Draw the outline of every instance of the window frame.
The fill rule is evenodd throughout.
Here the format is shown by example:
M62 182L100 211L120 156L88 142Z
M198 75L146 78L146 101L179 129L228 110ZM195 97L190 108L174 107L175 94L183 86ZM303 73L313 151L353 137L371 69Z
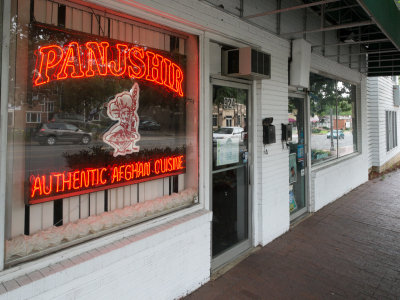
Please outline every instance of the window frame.
M352 145L356 145L356 150L348 154L342 155L344 156L339 156L339 148L337 148L337 152L335 157L330 158L326 160L314 161L313 163L311 154L312 152L311 144L312 136L310 122L309 123L309 128L308 132L309 136L309 147L308 147L310 155L309 157L310 161L310 165L312 169L316 169L323 168L327 166L336 164L340 162L361 154L362 152L362 148L361 135L361 105L360 96L361 92L360 87L361 82L357 82L346 79L330 74L324 72L320 72L315 69L311 69L309 75L313 74L333 80L345 82L355 86L355 111L352 112L352 116L355 116L355 121L352 117L352 125L356 132L356 143ZM308 110L309 118L311 117L311 113L310 96L308 96ZM335 115L337 119L337 101L335 107ZM339 147L338 138L336 142L337 147ZM309 89L308 93L311 91ZM311 86L311 79L310 84Z
M144 218L137 223L133 222L127 226L115 226L112 232L124 229L127 231L137 232L138 225L146 229L165 222L165 220L170 221L182 216L200 209L200 205L204 206L204 200L199 200L200 197L204 198L203 192L201 191L200 184L201 179L199 174L197 171L196 174L197 199L188 207L183 207L178 210L165 211L157 215L153 215L150 219ZM204 33L197 30L190 30L186 27L174 23L173 30L170 32L180 31L178 32L185 31L178 35L184 38L191 35L197 40L195 48L193 46L185 48L188 49L195 49L196 52L195 53L197 57L201 55L204 47ZM190 99L183 99L187 101L191 100L191 102L196 104L195 110L191 110L195 113L196 118L200 118L203 109L201 105L204 101L204 97L200 87L202 83L200 82L201 74L201 62L200 58L196 62L196 72L192 72L194 77L198 78L198 80L192 80L196 87L196 95L197 101ZM25 111L25 119L30 121L26 123L36 124L46 119L45 112L41 111ZM195 133L197 147L196 151L202 152L200 139L201 127L195 122L196 134ZM154 23L154 27L163 31L164 22L158 22L155 20L147 19L145 20ZM44 256L38 255L37 257L46 261L46 253L53 253L58 250L53 250L49 247L49 251L45 250L42 252ZM37 258L34 254L26 259L24 258L19 261L22 262L29 261ZM196 169L200 168L200 158L204 155L197 155L198 159L196 164ZM82 239L81 241L77 241L76 244L78 247L85 246ZM72 249L65 243L63 248L59 248L68 251ZM88 240L88 244L97 237L93 234ZM32 113L35 113L36 121L32 123ZM104 232L98 236L101 237L109 233ZM143 226L139 223L147 223L147 224ZM7 261L4 261L8 267L12 264L7 265ZM70 244L75 246L75 242ZM78 246L82 241L82 245ZM112 13L110 16L114 16ZM43 119L41 113L43 113Z
M43 112L35 111L26 111L26 123L31 124L40 124L41 122L41 113ZM32 121L32 114L35 114L40 117L36 119L38 120L35 122ZM28 120L28 115L30 116L30 120Z
M386 139L386 152L388 152L396 148L397 148L398 144L397 129L397 111L387 110L385 111Z

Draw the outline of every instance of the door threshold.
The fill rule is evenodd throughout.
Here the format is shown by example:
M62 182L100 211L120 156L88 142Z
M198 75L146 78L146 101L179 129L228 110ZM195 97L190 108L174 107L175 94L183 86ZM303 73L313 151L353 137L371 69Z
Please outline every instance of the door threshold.
M291 230L293 228L299 224L313 215L314 214L310 212L306 212L304 213L292 220L291 219L290 225Z
M238 256L234 259L228 262L213 270L211 270L211 273L210 280L213 281L223 275L249 256L261 249L261 246L256 246L258 247L254 247L250 248L243 252Z

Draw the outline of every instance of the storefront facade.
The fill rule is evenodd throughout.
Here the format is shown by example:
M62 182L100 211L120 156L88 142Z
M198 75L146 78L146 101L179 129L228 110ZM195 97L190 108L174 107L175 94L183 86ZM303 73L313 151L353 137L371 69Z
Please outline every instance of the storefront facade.
M2 193L4 247L0 249L2 268L0 275L7 296L18 298L82 298L171 299L183 296L208 281L212 272L258 245L265 245L288 230L292 221L317 210L368 180L368 148L366 108L366 77L358 71L323 56L321 52L308 50L308 65L297 64L291 39L276 35L274 19L261 25L238 19L227 0L223 12L210 1L107 1L19 0L4 2L4 24L11 24L11 31L5 28L2 62L2 121L8 116L7 128L2 127ZM250 48L263 60L262 69L245 75L229 71L235 50ZM295 12L280 19L282 30L293 32L303 21L302 14ZM318 41L321 37L315 34L295 39ZM273 9L275 4L259 1L262 9ZM266 135L266 130L274 130L275 138ZM336 41L334 33L325 38ZM316 22L312 13L307 22Z

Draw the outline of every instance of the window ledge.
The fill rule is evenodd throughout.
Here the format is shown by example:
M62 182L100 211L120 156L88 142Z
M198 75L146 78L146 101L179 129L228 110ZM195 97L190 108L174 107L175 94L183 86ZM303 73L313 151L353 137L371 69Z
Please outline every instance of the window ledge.
M386 151L386 155L391 154L392 151L393 153L396 149L396 152L398 150L398 146L396 146Z
M321 163L311 167L311 172L314 173L318 172L322 170L327 169L343 162L354 158L362 155L362 153L360 152L354 152L356 153L349 154L347 155L334 160L332 160L325 162Z
M194 219L201 219L206 218L206 222L211 221L211 212L202 208L201 203L162 217L103 236L97 239L80 244L32 261L4 270L0 274L0 295L6 292L28 283L45 277L67 268L78 264L114 250L157 233L164 231L172 227Z

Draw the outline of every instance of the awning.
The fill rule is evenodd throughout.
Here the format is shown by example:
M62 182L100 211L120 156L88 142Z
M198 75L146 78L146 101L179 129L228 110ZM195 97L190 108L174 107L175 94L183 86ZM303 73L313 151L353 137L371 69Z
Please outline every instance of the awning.
M368 50L378 53L368 55L368 76L381 76L400 75L400 12L396 5L395 1L391 0L382 0L378 1L374 0L358 0L360 5L369 15L381 32L383 34L388 38L390 42L379 44L375 44ZM397 49L397 51L389 52L388 49Z
M297 0L287 1L277 0L277 7L273 10L245 15L246 11L242 10L242 19L256 24L261 18L277 14L277 32L280 36L290 39L302 38L307 39L310 34L322 34L322 44L312 44L312 50L369 76L389 76L400 75L400 11L397 5L400 0ZM295 10L303 10L303 29L293 32L281 32L281 20L280 15ZM307 10L320 17L320 27L307 26ZM326 42L325 32L335 31L339 41L332 43ZM316 40L312 38L308 41Z

